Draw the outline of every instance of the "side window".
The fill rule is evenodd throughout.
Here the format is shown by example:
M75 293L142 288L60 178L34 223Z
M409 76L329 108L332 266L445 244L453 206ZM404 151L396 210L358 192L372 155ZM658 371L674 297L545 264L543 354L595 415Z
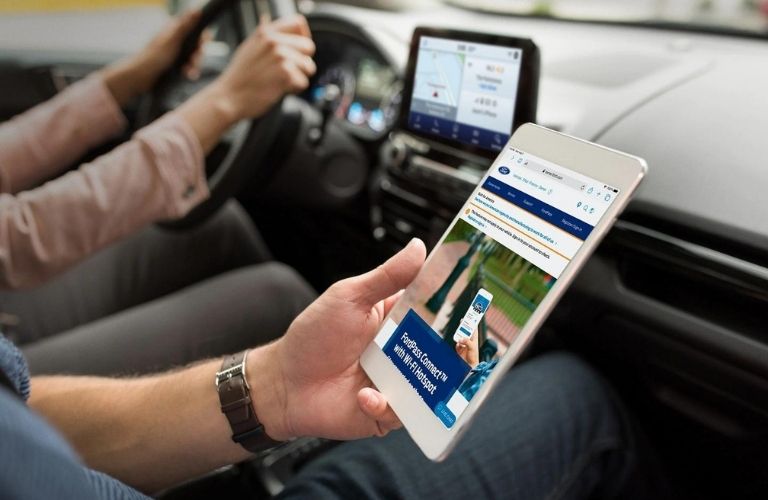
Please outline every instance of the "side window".
M4 49L12 49L72 51L89 51L120 54L140 46L165 23L169 15L166 0L0 0L0 45Z
M192 0L57 0L53 1L49 0L0 0L0 13L4 14L13 13L23 13L28 14L32 13L59 12L75 12L96 11L115 8L153 8L165 11L175 4L192 4Z

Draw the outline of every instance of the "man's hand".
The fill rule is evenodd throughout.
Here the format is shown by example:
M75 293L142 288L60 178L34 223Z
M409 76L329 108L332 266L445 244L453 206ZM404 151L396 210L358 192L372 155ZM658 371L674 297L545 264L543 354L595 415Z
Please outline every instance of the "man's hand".
M371 272L339 282L332 286L296 319L282 339L249 352L247 374L255 410L270 437L281 439L304 435L341 439L350 439L384 434L401 425L382 395L374 389L358 362L361 354L377 333L382 321L402 290L414 279L425 261L425 246L415 239L405 249ZM90 466L148 492L156 491L200 475L210 470L248 458L250 454L231 439L232 431L221 409L213 378L222 363L219 358L168 373L128 379L59 376L33 378L30 405L63 433Z
M456 342L455 348L458 355L468 364L474 369L479 363L479 358L478 335L477 329L476 328L471 337L468 338L463 336Z
M363 275L341 281L333 285L297 318L281 340L249 354L249 375L256 411L270 437L281 439L308 435L337 439L352 439L384 434L402 425L381 393L371 387L372 383L360 366L359 359L378 331L383 320L403 289L414 279L423 265L426 251L423 243L415 238L408 246L376 269Z
M174 62L178 56L182 44L187 35L194 27L200 19L201 10L192 10L174 19L139 52L104 69L102 73L105 83L116 100L122 106L135 97L150 90L155 84L159 78ZM205 34L201 39L197 50L183 69L186 76L195 79L199 74L199 66L202 54L202 45L206 38Z

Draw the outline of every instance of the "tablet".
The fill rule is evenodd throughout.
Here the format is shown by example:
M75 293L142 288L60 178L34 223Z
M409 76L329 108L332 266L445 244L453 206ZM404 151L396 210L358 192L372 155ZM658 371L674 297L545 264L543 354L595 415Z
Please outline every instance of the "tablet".
M428 257L421 271L392 309L372 344L364 352L360 362L374 384L386 397L412 438L429 459L439 460L446 456L470 423L481 404L523 351L595 248L623 210L647 170L644 160L531 124L524 124L515 132Z
M535 122L540 68L538 47L529 39L467 31L417 27L412 37L401 103L399 128L432 142L436 142L491 160L501 151L515 128L523 123Z

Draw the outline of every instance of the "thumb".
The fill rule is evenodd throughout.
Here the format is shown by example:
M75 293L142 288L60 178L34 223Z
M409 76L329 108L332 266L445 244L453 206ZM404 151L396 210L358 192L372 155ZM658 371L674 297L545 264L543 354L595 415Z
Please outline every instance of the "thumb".
M408 286L414 279L423 265L426 254L425 244L419 238L413 238L408 245L377 268L364 274L351 279L349 284L352 288L352 297L357 304L369 308L380 301L387 298Z

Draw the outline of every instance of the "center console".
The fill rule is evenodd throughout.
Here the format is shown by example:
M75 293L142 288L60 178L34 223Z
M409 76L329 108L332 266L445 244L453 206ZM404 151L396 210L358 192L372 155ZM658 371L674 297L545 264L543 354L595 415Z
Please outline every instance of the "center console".
M420 237L430 246L436 242L518 125L535 121L539 73L539 52L533 42L527 39L462 31L420 27L415 30L411 43L398 124L381 149L377 173L373 180L371 217L374 237L396 250L413 237Z

